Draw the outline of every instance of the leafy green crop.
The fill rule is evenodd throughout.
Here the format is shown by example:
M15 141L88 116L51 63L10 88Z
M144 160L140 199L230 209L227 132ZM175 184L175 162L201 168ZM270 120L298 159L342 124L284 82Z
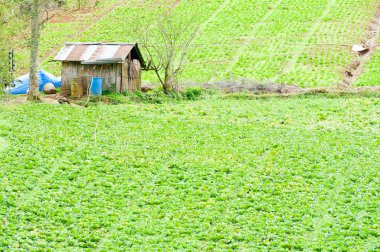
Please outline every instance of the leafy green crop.
M8 146L6 141L4 141L6 140L0 137L0 152L6 149L7 147Z
M41 39L41 56L44 60L42 67L58 75L60 74L60 64L50 63L51 58L59 51L59 46L68 41L127 42L140 42L134 31L136 24L150 29L168 14L180 22L181 19L195 15L194 23L189 28L198 32L188 56L188 61L182 80L201 83L229 79L249 78L255 81L265 81L270 80L274 82L299 85L303 87L330 86L341 82L344 70L356 57L350 49L352 45L360 43L365 36L367 26L374 15L379 1L373 0L348 0L344 1L330 0L259 0L255 1L239 0L182 0L179 5L175 5L176 1L148 0L139 0L127 1L113 10L113 7L122 2L117 0L102 0L97 8L89 12L79 12L66 20L64 18L59 22L54 21L46 23ZM17 51L18 66L24 70L28 63L27 47L21 43L27 40L21 39L18 47L23 49ZM358 85L375 85L376 79L373 75L376 63L372 63L368 69L368 77L361 78ZM143 73L144 82L157 82L155 74ZM98 22L96 17L102 17Z
M380 218L378 193L380 160L380 98L378 94L341 96L327 95L286 98L259 98L251 100L213 97L195 101L176 101L159 104L132 103L114 106L101 105L88 108L41 104L28 104L16 106L0 105L0 137L8 141L8 148L1 153L0 166L0 250L98 250L102 251L149 250L172 250L261 251L265 250L376 251L380 249Z
M380 54L378 49L376 49L374 54L371 58L366 64L364 68L364 72L359 77L356 83L354 84L357 86L379 86L380 84L380 77L378 73L379 73L380 65Z

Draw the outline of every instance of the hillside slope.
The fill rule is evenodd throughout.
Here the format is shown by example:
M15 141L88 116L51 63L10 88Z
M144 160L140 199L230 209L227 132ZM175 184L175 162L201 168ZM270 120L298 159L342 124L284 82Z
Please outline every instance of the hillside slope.
M133 27L137 21L148 26L152 25L165 15L181 18L196 13L196 18L192 28L199 30L189 54L189 62L183 76L185 80L200 82L247 78L256 81L270 80L279 83L295 84L303 87L328 86L341 83L344 70L356 57L350 50L352 45L360 43L366 32L367 25L374 15L379 3L375 0L348 0L344 1L330 0L259 0L255 1L245 0L184 0L180 1L170 0L135 0L129 1L107 0L96 10L99 20L91 13L79 13L79 18L66 20L63 18L47 24L43 34L41 58L45 58L42 67L59 75L59 65L49 62L65 41L105 41L114 42L139 40L133 35ZM145 82L155 82L154 75L145 74Z

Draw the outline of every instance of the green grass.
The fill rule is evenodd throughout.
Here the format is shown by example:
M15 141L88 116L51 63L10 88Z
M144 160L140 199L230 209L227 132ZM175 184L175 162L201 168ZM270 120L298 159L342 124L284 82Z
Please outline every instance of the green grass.
M207 250L226 251L235 249L242 251L284 250L349 251L378 251L380 242L380 199L378 194L380 159L380 96L376 93L360 95L327 95L274 98L211 97L196 101L174 101L161 104L131 103L113 106L102 105L88 108L41 104L0 105L0 137L8 141L8 148L1 153L0 166L0 250L26 251L39 250L98 250L102 251L149 250Z

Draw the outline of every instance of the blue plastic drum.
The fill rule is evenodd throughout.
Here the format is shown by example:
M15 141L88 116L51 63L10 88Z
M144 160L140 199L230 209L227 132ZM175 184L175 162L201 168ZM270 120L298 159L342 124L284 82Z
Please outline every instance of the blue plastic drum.
M103 78L97 77L93 77L91 81L90 88L90 94L96 96L101 96L102 94L102 86Z

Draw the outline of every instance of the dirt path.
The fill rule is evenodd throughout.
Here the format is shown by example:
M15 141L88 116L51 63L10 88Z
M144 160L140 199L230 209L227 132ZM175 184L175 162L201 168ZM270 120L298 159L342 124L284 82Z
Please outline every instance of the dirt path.
M168 10L165 14L166 15L167 15L176 7L181 3L181 0L176 0L174 3Z
M379 36L380 28L380 3L376 9L374 17L371 20L367 28L367 31L365 37L362 42L369 48L369 52L363 55L358 55L345 69L343 81L342 86L352 86L357 80L362 73L363 73L365 64L368 62L375 53L378 46L377 41Z
M341 86L343 85L326 87L304 88L293 85L284 85L278 84L274 82L262 83L249 82L229 81L222 81L220 82L209 83L202 86L206 89L216 89L228 94L238 94L242 92L247 92L256 95L271 95L275 94L280 95L289 95L308 94L331 93L351 93L374 92L380 92L380 86L349 87Z
M271 86L267 86L263 88L253 86L241 85L213 85L205 86L205 88L218 89L222 90L225 95L231 95L237 94L248 91L249 93L258 97L262 96L264 97L268 95L281 96L290 96L308 94L346 94L358 94L372 92L380 94L380 86L351 87L336 86L325 88L300 88L296 86L281 86L274 84ZM27 95L14 95L16 96L11 96L9 100L8 99L0 100L0 105L20 104L24 104L28 102ZM59 94L52 95L40 95L40 102L47 104L60 105L59 100L62 96ZM64 103L66 105L78 108L83 108L83 106L78 105L74 103L69 98L70 104ZM2 147L6 146L4 142L2 144L0 137L0 152Z

